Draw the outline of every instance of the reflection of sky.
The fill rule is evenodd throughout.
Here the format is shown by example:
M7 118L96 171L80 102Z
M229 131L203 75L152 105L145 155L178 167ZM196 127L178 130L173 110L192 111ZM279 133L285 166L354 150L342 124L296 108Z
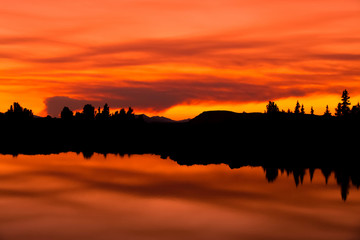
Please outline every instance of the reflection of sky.
M150 155L125 157L95 155L87 161L73 153L44 156L19 156L15 158L8 156L0 156L0 239L186 239L321 239L357 239L360 234L359 227L360 191L352 190L347 201L343 202L333 175L326 186L320 171L316 171L311 185L308 172L302 185L296 187L293 178L282 175L272 184L267 183L262 168L244 168L232 170L224 165L194 166L178 166L175 162Z

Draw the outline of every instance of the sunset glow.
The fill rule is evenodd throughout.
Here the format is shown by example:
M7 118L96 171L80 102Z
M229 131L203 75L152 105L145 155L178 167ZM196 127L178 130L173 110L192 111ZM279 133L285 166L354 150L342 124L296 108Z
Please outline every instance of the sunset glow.
M0 112L6 111L12 102L16 101L33 110L36 115L45 116L49 114L57 117L64 105L69 106L73 110L80 110L85 103L90 103L97 107L108 103L112 109L132 106L136 113L145 113L151 115L163 115L176 119L193 117L205 110L225 109L240 112L264 112L267 100L276 101L281 109L293 109L297 100L303 103L308 113L313 105L316 114L322 114L328 104L332 114L344 88L348 89L353 105L360 101L360 0L314 0L292 1L276 0L272 1L258 0L251 1L219 0L198 1L182 0L71 0L56 1L50 0L3 0L0 6Z

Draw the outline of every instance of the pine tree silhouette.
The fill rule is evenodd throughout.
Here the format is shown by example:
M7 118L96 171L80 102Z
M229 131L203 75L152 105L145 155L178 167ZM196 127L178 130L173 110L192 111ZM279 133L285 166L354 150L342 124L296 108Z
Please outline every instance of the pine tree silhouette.
M341 104L341 112L343 116L348 116L350 112L350 110L349 106L351 105L350 101L350 97L347 90L345 89L342 94L341 101L342 101Z
M325 118L326 117L330 117L331 115L331 113L330 113L328 105L326 105L326 109L324 113Z
M301 113L300 112L300 105L298 100L295 107L295 109L294 113L297 114Z

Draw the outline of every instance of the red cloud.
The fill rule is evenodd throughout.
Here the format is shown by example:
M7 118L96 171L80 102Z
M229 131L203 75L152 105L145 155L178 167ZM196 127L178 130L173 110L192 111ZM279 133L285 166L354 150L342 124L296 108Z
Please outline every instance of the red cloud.
M219 103L240 102L251 102L266 101L270 99L287 97L292 96L303 96L317 90L313 89L283 88L276 86L242 83L226 79L218 79L209 77L209 78L202 80L185 81L181 79L170 79L154 82L128 81L126 85L118 87L110 85L95 85L89 86L79 85L68 90L73 95L81 96L82 97L73 98L62 96L56 96L45 99L46 111L51 115L58 116L63 106L67 106L73 109L81 109L86 103L90 103L96 106L101 106L107 103L114 108L118 108L131 106L137 109L143 109L155 111L163 111L176 105L185 104L189 104L193 102L215 102Z

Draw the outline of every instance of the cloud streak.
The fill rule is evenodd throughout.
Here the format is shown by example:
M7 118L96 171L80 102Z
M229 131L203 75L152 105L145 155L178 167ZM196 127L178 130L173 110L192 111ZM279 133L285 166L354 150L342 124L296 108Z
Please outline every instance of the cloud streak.
M45 100L46 111L53 116L58 116L63 106L67 106L73 109L81 109L85 104L90 103L96 106L103 106L106 102L113 108L119 108L131 106L137 109L159 112L166 110L176 105L212 102L217 103L233 103L256 102L266 101L273 98L282 98L294 96L302 96L316 91L316 89L285 88L278 86L263 85L244 83L227 79L218 79L209 77L202 80L198 79L189 81L185 81L182 79L169 79L153 82L127 81L126 85L116 87L109 85L78 86L69 94L75 96L81 96L81 98L72 98L64 96L58 96L50 97Z

